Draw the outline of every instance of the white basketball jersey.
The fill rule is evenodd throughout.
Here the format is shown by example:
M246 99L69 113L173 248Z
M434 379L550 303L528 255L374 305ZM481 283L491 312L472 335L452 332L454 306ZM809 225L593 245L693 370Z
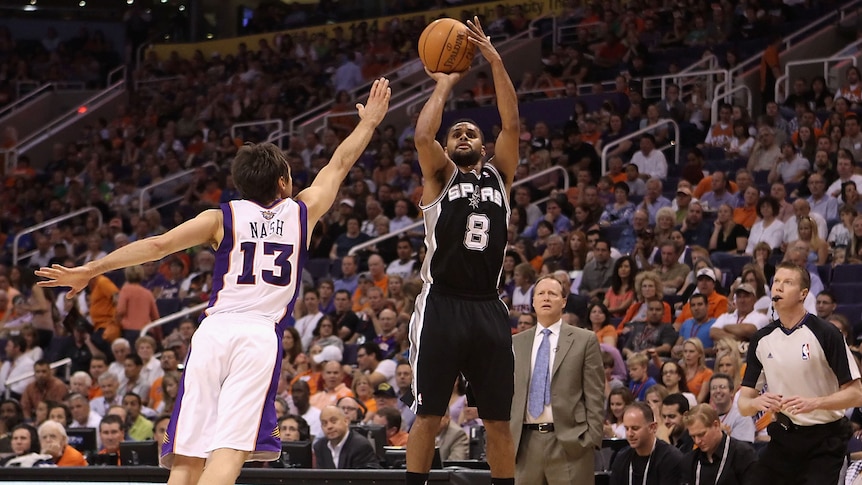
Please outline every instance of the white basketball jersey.
M307 211L304 203L288 199L277 201L272 207L264 207L248 200L235 200L221 205L224 221L224 236L217 252L213 278L213 289L206 315L230 313L242 313L281 323L289 317L295 300L300 291L302 269L306 260L307 222Z

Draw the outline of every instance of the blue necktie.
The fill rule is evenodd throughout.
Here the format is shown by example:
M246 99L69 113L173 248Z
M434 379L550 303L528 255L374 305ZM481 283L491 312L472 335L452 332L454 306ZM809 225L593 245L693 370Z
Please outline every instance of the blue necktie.
M544 335L537 352L532 377L530 382L530 386L528 400L528 412L533 418L537 418L542 414L545 405L550 404L550 385L549 372L550 350L550 341L549 336L551 332L547 327L541 331Z

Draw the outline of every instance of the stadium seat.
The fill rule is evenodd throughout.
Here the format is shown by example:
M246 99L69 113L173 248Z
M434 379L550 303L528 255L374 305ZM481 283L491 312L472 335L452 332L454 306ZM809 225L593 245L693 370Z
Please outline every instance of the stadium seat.
M345 344L343 349L342 362L345 365L355 365L357 362L357 356L359 345L357 344Z
M724 261L724 264L731 270L732 276L732 280L742 275L742 271L744 266L752 262L752 257L749 255L740 255L738 256L734 256L727 261Z
M161 317L171 315L179 311L182 307L182 301L178 298L160 298L156 300L157 308Z
M337 279L342 277L341 262L341 258L334 260L332 260L330 266L329 273L333 279Z
M330 272L331 260L328 258L313 258L308 260L306 267L309 271L316 282L323 278L330 277Z
M817 266L818 274L824 287L828 288L830 286L832 277L832 265L827 264Z
M829 287L838 302L848 302L857 301L862 293L862 283L835 283L833 279L833 284Z
M860 275L862 275L862 264L843 264L835 267L832 272L830 282L834 284L840 284L861 282ZM825 280L823 285L826 285Z

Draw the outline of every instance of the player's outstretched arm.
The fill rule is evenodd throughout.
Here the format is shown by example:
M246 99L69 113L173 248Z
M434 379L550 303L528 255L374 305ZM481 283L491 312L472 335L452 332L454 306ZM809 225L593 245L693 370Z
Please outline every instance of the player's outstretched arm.
M313 227L316 223L330 208L334 202L340 186L356 161L368 145L375 129L382 121L388 110L391 93L388 79L380 78L373 83L366 105L357 102L356 107L359 113L360 121L353 131L337 148L328 164L321 169L311 186L301 192L296 199L305 202L308 209L308 221L309 227ZM308 230L309 234L309 241L312 233Z
M201 213L193 219L186 222L163 234L136 241L113 252L102 258L78 267L68 268L56 264L50 267L44 267L36 271L37 275L48 279L37 284L44 287L55 287L62 286L71 288L66 297L70 299L86 287L90 279L101 274L117 269L159 259L173 253L202 244L213 246L220 244L223 235L222 212L216 208Z
M428 203L439 194L455 167L446 155L444 149L436 139L436 135L442 123L442 113L454 86L463 77L463 72L448 73L432 72L426 68L426 73L436 81L436 86L429 99L423 107L418 118L414 135L414 140L424 180L423 203Z
M478 17L474 17L472 21L468 20L468 37L479 49L491 67L498 109L501 119L501 125L502 129L496 140L493 163L503 175L508 193L511 188L518 163L519 143L519 117L518 102L515 88L499 54L491 42L489 36L485 35Z

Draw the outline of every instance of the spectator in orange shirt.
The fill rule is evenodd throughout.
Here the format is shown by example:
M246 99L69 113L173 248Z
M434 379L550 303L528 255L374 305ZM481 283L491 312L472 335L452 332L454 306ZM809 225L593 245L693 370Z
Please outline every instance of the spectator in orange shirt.
M25 418L29 419L33 417L37 405L43 401L54 401L58 402L62 401L68 392L68 389L62 381L54 376L49 362L43 360L39 360L34 365L35 380L27 386L22 396L21 403Z
M386 432L388 446L407 447L408 433L402 430L402 417L399 411L392 407L387 406L379 409L372 419L372 423L383 426Z
M50 420L43 423L38 429L38 434L41 447L41 454L50 455L54 463L59 467L82 466L89 465L83 455L77 450L68 444L68 436L63 426L56 422Z
M761 99L764 105L769 102L775 101L775 85L776 81L782 74L779 56L782 37L780 34L774 33L770 38L770 45L765 49L761 59L760 70L760 87L762 96Z
M323 387L315 394L310 399L311 405L321 410L327 406L334 406L342 397L353 397L353 391L344 384L344 374L339 360L330 360L324 364L322 373Z
M107 414L101 421L99 425L99 433L102 443L102 449L97 453L101 455L115 452L118 456L118 466L120 462L119 455L120 451L119 447L120 443L124 441L125 431L125 424L123 418L114 414Z
M88 287L89 299L90 318L94 326L96 339L100 338L109 343L121 336L122 327L116 317L116 308L119 295L119 290L113 282L107 277L103 275L99 275L91 280Z
M91 359L89 369L89 374L92 379L92 383L87 394L88 399L91 400L102 396L102 389L98 382L100 376L104 373L108 371L108 364L107 357L101 353L94 353Z
M153 293L141 285L144 275L143 267L139 265L126 267L124 271L126 282L119 291L116 309L116 317L122 326L123 336L131 342L136 341L141 329L149 323L159 318L159 314Z

